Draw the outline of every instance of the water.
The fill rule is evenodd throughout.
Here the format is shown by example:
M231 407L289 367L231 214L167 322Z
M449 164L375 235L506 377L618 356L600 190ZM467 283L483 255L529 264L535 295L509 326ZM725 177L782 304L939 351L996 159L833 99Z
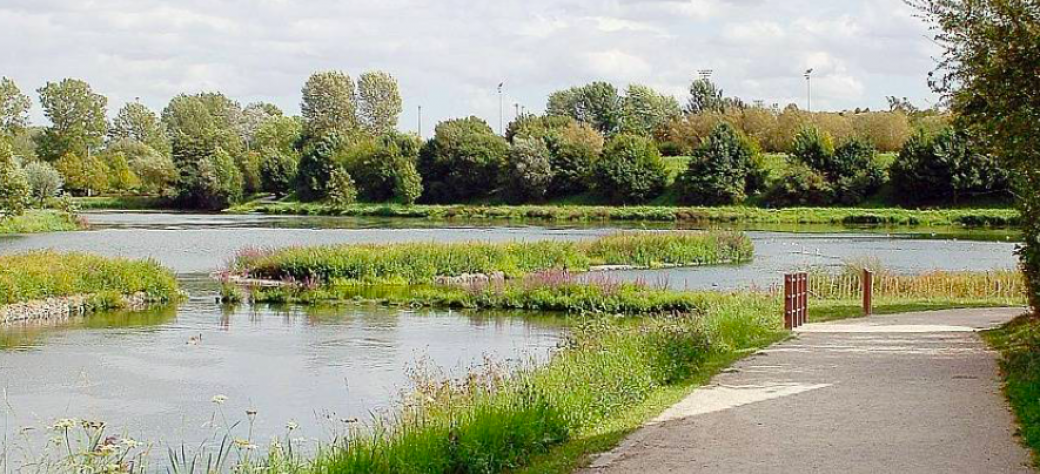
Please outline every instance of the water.
M244 421L246 409L258 410L254 432L261 441L283 433L286 421L298 421L305 436L323 438L344 419L367 418L370 411L384 409L408 383L407 368L422 358L456 376L486 356L502 361L544 357L565 330L558 318L487 313L415 312L369 307L310 309L242 306L231 311L214 303L216 285L206 276L243 247L275 247L360 242L585 239L616 231L620 226L601 227L578 224L531 225L376 219L138 213L98 213L88 216L94 227L90 231L0 237L0 253L51 248L136 258L153 258L173 269L193 298L177 306L140 314L102 314L75 324L46 328L6 328L0 331L0 387L6 395L3 424L8 437L24 426L42 426L64 417L98 419L139 438L174 442L202 440L209 434L215 395L227 395L226 411L231 419ZM882 229L838 229L831 227L803 227L799 233L749 229L757 253L752 263L718 267L617 272L620 277L693 289L727 289L774 284L783 272L810 266L838 266L848 259L872 257L898 272L913 273L932 270L987 270L1015 265L1013 234L948 232L898 233Z

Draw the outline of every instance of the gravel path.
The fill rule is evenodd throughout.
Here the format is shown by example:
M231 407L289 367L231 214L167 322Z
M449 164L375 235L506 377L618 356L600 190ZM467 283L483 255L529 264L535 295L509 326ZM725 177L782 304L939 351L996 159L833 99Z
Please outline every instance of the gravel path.
M1028 452L1014 438L1013 419L1001 391L995 352L989 350L975 331L1000 324L1024 312L1022 308L941 311L880 316L804 326L794 337L742 361L626 439L617 449L599 456L582 474L714 472L741 473L872 473L905 472L984 473L1031 472Z

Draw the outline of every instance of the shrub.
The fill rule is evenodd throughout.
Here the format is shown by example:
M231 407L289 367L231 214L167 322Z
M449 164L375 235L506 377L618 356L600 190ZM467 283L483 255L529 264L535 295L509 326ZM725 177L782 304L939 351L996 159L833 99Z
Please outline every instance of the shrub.
M414 203L422 191L421 179L415 168L419 146L417 137L398 133L391 133L376 139L362 142L350 148L345 154L344 165L357 184L359 197L365 201L382 202L393 199L407 203Z
M932 138L923 132L918 132L908 140L890 169L891 180L899 195L907 202L930 202L951 199L955 204L961 197L985 194L1007 194L1009 189L1009 177L1007 172L1001 168L993 157L979 153L971 148L967 136L948 127Z
M419 156L417 168L426 186L425 198L433 202L459 202L488 196L492 192L509 150L508 143L505 139L494 134L491 128L481 119L473 117L462 119L455 119L442 122L435 128L435 136L423 146Z
M261 164L263 160L262 155L254 151L249 151L238 155L235 160L243 179L243 192L246 194L254 194L262 190L262 179Z
M553 171L550 166L549 151L542 140L534 138L516 138L511 148L509 158L502 176L502 186L508 198L520 202L528 200L539 200L544 198L548 191L549 186L553 178Z
M348 172L340 167L336 167L330 174L330 179L327 186L327 194L329 199L333 204L341 206L356 203L358 193L354 181Z
M732 126L725 122L716 127L714 131L694 153L686 171L680 177L678 185L681 200L687 203L712 205L721 204L735 204L745 199L749 190L757 181L754 176L762 173L757 168L757 151L752 143Z
M804 206L818 206L830 204L834 198L832 188L822 174L801 163L792 163L773 184L767 192L764 198L767 203L775 207Z
M547 140L550 152L550 163L553 173L553 179L550 189L550 193L557 196L584 192L589 189L594 165L601 155L604 144L604 139L602 135L590 126L582 123L572 122L566 127L560 130L559 134Z
M535 115L523 114L509 124L505 132L505 137L510 143L514 142L516 138L535 138L544 140L558 134L564 129L573 125L577 124L576 120L568 116L554 115L539 116Z
M178 174L176 166L170 157L139 141L131 139L119 139L108 143L105 153L110 155L120 153L124 155L131 171L138 179L137 187L141 192L153 194L169 195L173 193Z
M12 153L10 147L4 141L0 139L0 219L11 216L21 215L29 205L31 197L31 187L24 171Z
M223 209L241 200L243 191L243 181L241 173L230 154L219 147L216 151L199 162L197 174L186 181L187 186L182 189L182 199L186 200L194 207L202 209Z
M56 196L61 191L64 181L61 175L54 167L47 163L42 161L37 161L31 163L24 168L26 178L29 184L33 197L42 203L48 198Z
M295 182L297 195L301 200L308 201L318 200L326 197L327 185L330 179L332 170L336 167L335 155L343 140L335 133L327 133L315 140L310 140L305 148L298 166Z
M281 197L289 193L296 178L298 163L294 156L284 153L272 152L264 157L260 163L261 189L265 192L273 193L276 197Z
M857 136L865 138L876 146L880 150L886 152L898 152L913 133L908 117L903 112L869 112L852 115L851 120Z
M814 127L807 127L800 132L792 145L793 155L795 159L821 176L828 184L830 201L821 204L838 203L848 205L857 204L879 188L884 179L884 172L877 163L876 150L869 142L863 139L855 138L834 149L830 135ZM811 183L814 179L799 171L796 175L807 179L806 184ZM783 190L778 190L778 194L784 194ZM778 183L782 188L785 183Z
M109 186L108 168L104 162L96 156L85 157L72 153L66 153L55 164L56 169L64 176L66 189L89 195L106 191Z
M656 147L650 139L631 135L619 134L608 142L601 158L596 164L593 171L593 184L597 193L615 203L634 203L643 202L658 196L663 190L667 177L667 170Z
M109 189L122 192L128 192L136 189L140 187L140 180L132 170L126 156L120 152L114 153L107 153L106 157L108 161L107 165L109 177Z
M802 129L795 137L791 146L791 152L792 156L802 163L817 171L821 171L830 167L830 162L834 152L834 145L832 137L818 128L809 126Z

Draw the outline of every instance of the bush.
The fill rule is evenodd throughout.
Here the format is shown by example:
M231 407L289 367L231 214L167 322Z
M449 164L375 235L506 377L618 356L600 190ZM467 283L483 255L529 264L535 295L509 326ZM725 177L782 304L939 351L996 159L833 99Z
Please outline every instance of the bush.
M43 203L47 199L58 195L64 185L64 181L61 175L54 167L47 163L42 161L37 161L31 163L24 168L26 178L30 186L32 195L39 203Z
M358 192L354 181L348 172L344 168L336 167L330 174L330 179L327 186L327 194L331 203L340 206L349 205L355 203L357 199Z
M107 190L109 186L109 170L105 163L96 156L84 157L74 153L66 153L55 164L56 169L64 176L66 188L84 194L89 195Z
M365 141L350 148L345 154L344 163L347 171L354 179L357 184L359 197L363 200L371 202L385 202L393 199L406 203L413 203L422 194L422 182L415 168L419 146L418 137L394 132L383 136L378 139Z
M664 188L667 178L667 170L656 147L650 139L620 133L608 142L601 158L595 165L593 171L593 185L598 194L614 203L633 203L644 202L658 196Z
M510 143L514 142L516 138L535 138L545 140L557 135L564 129L577 124L576 120L567 116L554 115L540 116L524 114L520 116L509 124L505 132L505 137Z
M298 163L294 156L282 153L272 152L263 158L260 164L261 188L264 192L272 193L277 197L281 197L289 193L296 178Z
M327 187L333 170L336 166L335 155L343 140L335 133L328 133L315 140L310 140L305 148L298 166L295 182L297 196L304 201L312 201L322 199L327 196Z
M509 158L502 176L502 187L509 199L519 202L544 199L554 175L550 165L549 150L541 139L520 137L515 139L511 148Z
M877 163L876 150L867 140L857 138L852 139L835 149L830 135L814 127L807 127L798 134L792 146L792 152L795 159L822 177L828 184L830 200L821 204L831 204L838 203L846 205L858 204L880 187L884 179L884 172ZM806 184L815 180L800 172L795 174L808 180ZM785 193L781 190L777 190L780 195ZM785 183L778 183L782 188Z
M890 169L891 180L898 194L908 203L918 203L951 200L955 203L963 197L987 194L1007 195L1009 191L1009 174L1001 168L993 157L979 153L971 148L967 137L951 128L946 128L933 137L927 135L923 132L918 132L908 140Z
M757 176L762 174L756 159L757 151L754 145L731 125L724 123L718 125L701 146L695 151L686 171L679 178L678 186L681 200L686 203L706 205L733 204L743 201L758 181Z
M601 155L604 144L604 139L602 135L590 126L582 123L572 122L555 136L546 140L550 151L550 163L553 173L553 181L550 187L550 194L558 196L579 193L589 190L594 165Z
M872 143L880 150L884 152L898 152L913 133L908 117L903 112L868 112L854 115L850 118L857 135Z
M822 171L830 167L830 162L834 153L834 145L832 137L818 128L810 126L802 129L795 137L791 146L791 152L792 156L802 163L817 171Z
M241 200L243 192L243 179L241 173L234 160L227 152L219 148L216 151L199 162L197 175L191 177L185 182L186 186L182 190L181 198L196 208L217 210L225 208Z
M12 216L21 215L30 204L31 194L31 187L24 171L12 153L10 147L4 141L0 139L0 219Z
M765 201L772 206L777 207L804 206L820 206L830 204L834 199L834 191L822 174L801 163L792 163L773 184L764 197Z
M254 151L249 151L236 156L236 162L243 179L243 192L248 195L262 191L262 179L261 164L263 160L262 155Z
M491 128L481 119L473 117L462 119L455 119L442 122L435 128L435 136L423 146L419 156L417 168L426 186L425 198L432 202L460 202L488 196L494 191L493 187L498 181L498 177L509 151L509 145L505 139L494 134Z
M130 167L127 157L119 151L115 153L106 153L108 173L109 175L109 189L121 192L127 192L140 188L140 180Z
M119 139L109 143L106 149L105 154L122 153L128 161L130 170L138 179L137 188L144 193L166 195L172 195L178 174L176 166L170 157L137 140L129 139Z

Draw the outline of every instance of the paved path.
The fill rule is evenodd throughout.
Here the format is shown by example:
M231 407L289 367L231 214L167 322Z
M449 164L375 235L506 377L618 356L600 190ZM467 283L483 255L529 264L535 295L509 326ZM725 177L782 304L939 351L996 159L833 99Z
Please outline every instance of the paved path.
M989 351L974 330L995 326L1022 313L1023 309L987 309L913 313L807 325L793 338L742 361L629 437L616 449L597 458L582 474L717 472L734 473L984 473L1031 472L1028 453L1013 436L1013 420L1000 390L995 352Z

